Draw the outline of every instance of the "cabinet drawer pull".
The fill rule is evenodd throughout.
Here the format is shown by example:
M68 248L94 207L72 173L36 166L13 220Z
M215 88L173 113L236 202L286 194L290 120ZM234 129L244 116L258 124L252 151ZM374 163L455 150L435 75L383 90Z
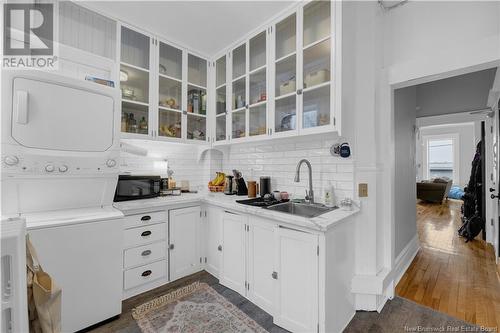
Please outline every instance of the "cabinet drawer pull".
M173 250L174 248L174 244L170 244L169 247L170 250Z
M222 245L219 245L217 249L219 249L217 250L222 252Z
M151 270L148 270L144 271L141 275L141 276L146 277L150 275L151 275L152 271Z
M151 250L146 250L142 252L141 255L144 256L148 256L152 253Z
M142 216L141 219L141 221L147 221L151 220L151 216L147 215L146 216Z
M142 237L146 237L151 235L152 233L152 232L148 230L141 233L141 235Z
M271 276L272 276L273 279L277 280L278 278L278 273L277 272L273 272Z

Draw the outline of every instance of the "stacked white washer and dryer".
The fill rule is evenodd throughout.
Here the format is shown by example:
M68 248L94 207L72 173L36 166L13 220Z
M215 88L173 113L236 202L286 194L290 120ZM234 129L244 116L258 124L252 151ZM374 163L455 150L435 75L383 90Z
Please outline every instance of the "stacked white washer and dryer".
M25 218L28 234L37 251L42 266L62 289L62 332L74 332L119 314L121 310L122 274L121 270L123 226L123 216L121 212L111 207L119 171L119 125L120 119L119 90L92 82L65 77L41 71L5 71L2 75L2 124L1 145L2 153L1 192L2 216ZM26 293L26 288L22 286L21 292Z

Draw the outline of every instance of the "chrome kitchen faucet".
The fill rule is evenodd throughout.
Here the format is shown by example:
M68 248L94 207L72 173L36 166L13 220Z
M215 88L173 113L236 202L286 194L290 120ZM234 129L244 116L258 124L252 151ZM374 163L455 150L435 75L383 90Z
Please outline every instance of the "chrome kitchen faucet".
M309 203L314 203L314 194L312 182L312 167L310 163L307 159L303 159L298 162L296 169L296 172L294 180L296 182L300 182L300 169L302 164L304 163L306 164L308 168L309 182L309 193L306 189L306 198L305 196L306 201L311 202Z

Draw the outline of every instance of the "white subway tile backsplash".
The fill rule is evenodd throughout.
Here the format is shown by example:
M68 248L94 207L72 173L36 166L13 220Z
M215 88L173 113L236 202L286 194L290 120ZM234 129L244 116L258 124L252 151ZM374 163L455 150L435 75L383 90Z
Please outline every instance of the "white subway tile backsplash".
M299 184L294 182L296 166L300 159L305 158L312 164L313 172L313 185L317 201L322 201L326 187L331 183L335 188L334 193L338 201L346 197L353 197L354 191L354 170L352 158L345 159L331 156L329 150L330 146L335 142L331 134L323 134L310 137L288 138L271 140L264 142L243 143L206 150L198 157L199 150L207 149L199 146L173 143L127 140L128 143L138 145L148 150L148 156L137 156L122 152L121 171L137 174L158 174L166 177L166 170L158 167L165 163L157 163L167 160L170 167L174 172L174 177L177 181L188 180L192 189L205 189L209 180L215 177L217 170L230 174L234 168L240 170L246 180L257 180L262 176L270 176L272 180L272 188L287 191L297 197L304 197L305 191L308 187L308 168L302 165Z
M330 156L329 147L337 141L332 138L332 134L322 134L309 137L288 138L256 143L242 143L229 146L221 158L222 168L226 173L233 169L239 169L247 180L252 179L257 180L261 176L271 176L273 189L285 190L299 197L303 197L308 186L308 174L306 166L301 167L301 180L298 184L294 182L296 166L300 159L305 158L310 161L313 169L313 184L317 201L322 201L324 190L330 183L334 186L336 198L353 197L354 189L354 175L353 160Z
M215 177L215 171L222 170L222 153L215 151L208 151L202 154L200 159L198 159L198 150L203 149L195 145L187 145L175 143L131 140L123 140L130 144L144 148L148 151L148 156L136 156L122 151L121 156L120 171L123 173L159 175L166 178L166 172L165 163L158 163L166 160L169 166L174 172L174 178L178 182L182 180L188 180L192 190L197 190L206 187L209 180Z

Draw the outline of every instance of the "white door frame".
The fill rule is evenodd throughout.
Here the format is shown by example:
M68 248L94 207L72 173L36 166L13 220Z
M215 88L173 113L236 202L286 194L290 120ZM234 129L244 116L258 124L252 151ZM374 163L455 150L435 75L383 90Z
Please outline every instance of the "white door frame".
M499 156L498 148L499 142L499 126L498 124L500 96L500 67L498 67L493 85L488 97L488 106L492 108L492 112L485 122L485 175L486 182L485 186L486 214L485 219L486 241L494 246L496 262L500 264L500 225L499 221L500 205L500 201L491 198L491 194L500 194ZM491 193L490 189L495 189Z
M387 68L382 71L380 82L379 115L381 123L394 124L394 91L397 89L425 83L486 69L500 66L500 53L499 56L487 62L478 63L471 59L466 59L461 65L444 66L442 71L423 70L418 73L413 71L407 72L391 68ZM384 256L384 262L390 269L393 277L397 269L396 264L395 246L396 228L395 210L394 201L396 183L395 180L395 129L393 125L388 127L388 131L381 133L379 147L383 151L388 152L382 155L387 162L384 168L382 177L388 180L388 186L383 188L383 198L390 198L390 200L383 200L380 207L382 215L387 216L383 228L388 236L388 241L383 246ZM396 285L398 281L394 279L389 279L388 286L390 290L386 295L394 295Z
M433 140L446 139L451 139L453 142L453 174L452 178L453 182L453 185L460 185L460 154L459 149L455 149L460 146L460 137L459 133L449 133L446 134L422 135L422 140L424 149L422 152L423 179L430 179L428 164L428 147L429 141Z

